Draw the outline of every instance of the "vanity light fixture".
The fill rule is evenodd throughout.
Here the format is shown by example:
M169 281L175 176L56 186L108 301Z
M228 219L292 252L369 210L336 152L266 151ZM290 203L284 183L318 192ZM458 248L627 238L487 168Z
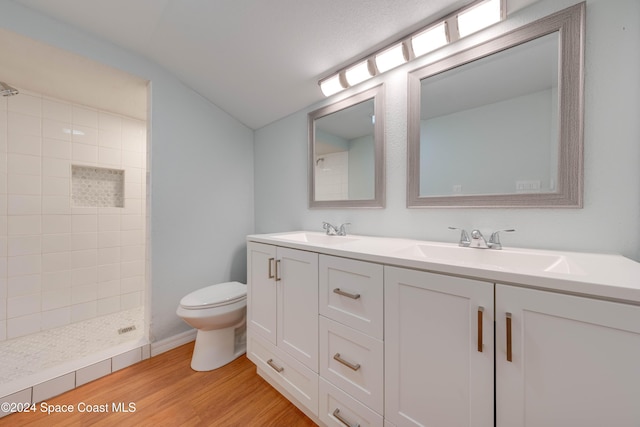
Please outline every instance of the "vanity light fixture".
M340 73L330 77L326 79L320 81L319 83L321 90L326 97L330 96L345 89L346 89L347 85L343 85L342 79Z
M485 28L506 18L506 0L477 0L472 3L441 19L378 51L366 58L359 61L318 82L324 95L328 97L349 87L354 86L372 77L376 76L454 41Z
M503 17L502 11L501 0L485 0L457 14L457 20L459 37L461 38L478 31L500 21Z
M345 74L347 82L349 86L353 86L372 77L376 73L372 71L369 63L369 59L361 62L346 70Z
M447 44L448 42L446 22L443 22L411 37L411 44L415 57L421 56L427 53L437 49Z
M404 43L400 43L379 53L375 57L376 66L379 73L383 73L404 63L408 60L407 56L405 53Z

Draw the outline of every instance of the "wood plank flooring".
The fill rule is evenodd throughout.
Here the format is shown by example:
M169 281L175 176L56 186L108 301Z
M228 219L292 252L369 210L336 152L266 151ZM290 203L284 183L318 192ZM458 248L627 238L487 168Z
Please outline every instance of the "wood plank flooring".
M47 405L73 405L75 413L54 413L50 415L40 412L39 404L35 413L16 413L0 419L0 426L139 426L270 426L295 427L316 426L311 420L257 375L255 365L244 356L221 368L210 372L194 372L189 366L193 347L190 343L136 364L46 401ZM78 413L80 403L88 405L107 405L109 413ZM135 412L114 412L112 406L123 402L125 408L132 402L135 406Z

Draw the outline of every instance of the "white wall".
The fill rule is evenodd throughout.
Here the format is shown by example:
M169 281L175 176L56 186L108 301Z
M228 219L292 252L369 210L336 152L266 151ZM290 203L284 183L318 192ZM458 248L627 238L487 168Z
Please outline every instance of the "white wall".
M146 122L43 96L20 88L20 95L0 99L0 221L0 265L9 266L0 273L0 307L6 307L6 316L0 315L0 341L13 338L141 306L145 288L144 273L145 245L144 225L146 158ZM116 169L124 172L123 183L120 193L123 207L90 207L85 203L78 206L71 201L72 165ZM96 191L87 191L87 202L97 201Z
M187 87L159 66L129 52L38 14L12 2L2 1L0 5L0 27L84 56L151 81L150 120L151 148L151 269L151 339L161 339L189 329L174 313L181 296L204 285L227 280L246 280L245 236L253 231L253 132Z
M298 229L321 230L322 220L338 223L351 222L350 231L355 234L398 236L450 242L456 242L459 235L446 229L448 225L485 230L514 227L518 231L502 238L505 246L513 246L616 253L640 260L640 120L640 51L637 44L640 39L640 3L636 0L588 0L587 5L585 91L585 186L584 209L406 209L406 154L407 72L424 64L429 60L452 52L450 47L385 74L357 88L335 96L256 131L255 142L255 192L256 232L272 232ZM311 111L380 83L386 84L386 170L387 208L379 210L310 210L307 205L306 185L307 157L306 114ZM516 13L488 31L457 42L456 50L500 31L512 29L577 3L573 0L544 0Z

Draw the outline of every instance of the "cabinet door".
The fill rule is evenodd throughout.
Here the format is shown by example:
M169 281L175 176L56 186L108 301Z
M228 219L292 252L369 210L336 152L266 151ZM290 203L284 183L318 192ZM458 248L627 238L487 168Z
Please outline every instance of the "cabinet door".
M496 285L496 415L498 427L564 427L569 426L592 427L610 426L625 427L640 427L640 307L611 302L501 285ZM511 313L511 361L507 361L507 313Z
M271 245L249 242L247 246L248 281L247 298L247 321L249 330L258 334L276 346L276 310L277 304L275 274L276 247Z
M278 300L277 345L317 373L318 370L318 254L309 252L279 247L277 255L278 261L278 283L277 288Z
M494 347L493 336L494 284L485 282L385 266L385 418L397 426L461 426L494 427Z

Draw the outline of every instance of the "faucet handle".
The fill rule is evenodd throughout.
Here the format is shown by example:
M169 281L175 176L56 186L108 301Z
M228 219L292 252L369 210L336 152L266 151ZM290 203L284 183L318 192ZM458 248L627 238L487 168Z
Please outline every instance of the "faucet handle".
M337 233L338 236L345 236L347 235L345 226L351 225L351 223L344 223L340 225L340 226Z
M500 241L499 234L501 232L514 232L517 230L513 229L502 229L504 230L499 230L492 233L489 240L488 245L493 249L502 249L502 246Z
M460 230L461 232L459 244L459 246L463 247L467 247L470 245L471 241L468 234L466 230L460 228L454 227L449 226L448 229L453 230Z

